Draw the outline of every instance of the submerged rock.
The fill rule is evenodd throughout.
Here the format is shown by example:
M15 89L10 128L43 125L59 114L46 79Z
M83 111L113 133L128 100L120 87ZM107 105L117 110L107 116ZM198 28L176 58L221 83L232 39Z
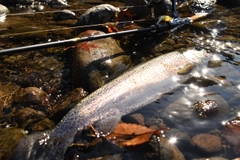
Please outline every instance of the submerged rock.
M77 88L67 94L52 107L51 108L50 115L48 116L56 122L60 121L67 112L72 109L72 107L87 95L87 91L86 93L82 88Z
M171 99L169 99L165 102L166 101L161 101L162 106L166 105L167 107L164 112L163 115L166 124L170 123L169 124L168 126L176 126L180 130L190 131L192 132L197 131L201 131L202 133L205 129L207 131L211 128L216 127L220 127L221 125L221 121L228 115L229 111L229 106L225 99L223 99L220 95L216 94L195 95L194 97L190 96L193 94L183 96L181 96L180 92L179 95L176 94L169 97ZM215 101L218 107L217 108L213 110L213 114L210 114L204 118L199 116L199 113L194 110L196 109L192 109L190 102L193 103L199 100L208 100ZM168 104L175 99L176 99L174 103ZM189 92L194 92L193 90ZM180 96L180 98L177 97Z
M23 88L19 90L19 91L15 93L14 98L14 102L19 104L30 105L39 105L48 106L49 104L49 98L50 98L48 94L42 90L36 87L26 87L28 88Z
M12 117L13 120L18 123L18 126L27 130L31 130L33 124L34 124L40 121L46 117L46 116L43 112L34 110L34 109L29 108L26 108L22 109L16 112Z
M211 116L211 115L216 113L217 111L217 107L218 107L217 103L213 100L206 100L204 101L199 101L194 104L192 108L195 109L195 110L198 114L200 117L204 117Z
M120 9L113 6L109 4L102 4L93 7L89 9L79 17L77 24L78 25L80 26L85 25L96 24L100 24L108 22L111 22L115 17L116 13L120 12Z
M101 39L85 42L80 43L76 46L76 50L73 54L72 70L73 82L74 88L83 87L87 91L93 91L102 86L107 82L114 78L124 71L130 67L131 63L130 57L124 53L124 51L120 48L115 39L109 38L104 38L106 39ZM79 36L83 37L106 34L104 32L93 30L89 30L83 33Z
M137 16L135 17L137 18L143 18L151 15L151 10L150 8L146 6L146 1L144 0L125 0L125 6L138 6L136 7L131 8L131 13ZM157 17L161 15L165 15L168 14L171 9L171 2L170 0L166 0L160 1L162 0L156 0L159 2L154 4L154 13L155 17Z
M233 146L233 150L235 153L239 155L240 153L240 117L237 117L237 118L228 122L224 125L224 128L222 132L222 136L226 139L227 142Z
M223 149L220 137L216 136L217 135L207 134L198 134L196 135L195 135L192 139L194 143L200 150L208 153L213 153L221 151Z
M169 143L169 139L165 137L159 137L159 141L155 141L155 143L153 142L149 143L155 150L155 154L151 154L151 152L147 153L146 158L147 159L153 159L170 160L185 160L184 156L183 155L175 145L171 143ZM160 144L157 144L158 143Z
M48 118L44 118L44 119L38 122L32 126L31 130L34 131L41 131L45 130L50 129L55 126L55 123L49 119Z
M24 130L23 129L13 128L3 128L5 129L0 129L0 159L8 159L13 150L21 139L25 136Z

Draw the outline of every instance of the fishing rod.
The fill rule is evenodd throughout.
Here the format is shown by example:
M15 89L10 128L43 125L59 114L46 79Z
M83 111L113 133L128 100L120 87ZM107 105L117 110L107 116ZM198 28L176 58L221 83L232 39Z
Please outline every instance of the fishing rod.
M95 24L80 26L70 27L58 28L42 30L32 31L18 33L14 33L8 34L0 35L0 38L3 38L11 36L16 36L29 34L33 34L46 32L50 32L63 30L78 29L85 29L93 27L101 27L108 26L109 23L103 23L99 24ZM157 19L140 19L138 20L124 21L120 21L116 23L118 24L129 24L141 22L148 22L156 20Z
M134 29L132 30L120 31L111 33L107 33L102 35L98 35L85 37L77 37L75 38L58 41L45 43L32 45L27 46L19 47L8 49L0 50L0 55L16 54L16 53L33 50L41 49L46 48L59 46L64 45L73 45L76 43L100 39L104 38L113 37L130 34L144 32L150 32L154 33L159 32L165 32L179 27L184 25L189 24L195 20L203 17L204 16L206 15L202 14L200 15L196 15L191 17L183 18L178 18L172 19L167 22L161 23L161 16L157 23L147 28Z

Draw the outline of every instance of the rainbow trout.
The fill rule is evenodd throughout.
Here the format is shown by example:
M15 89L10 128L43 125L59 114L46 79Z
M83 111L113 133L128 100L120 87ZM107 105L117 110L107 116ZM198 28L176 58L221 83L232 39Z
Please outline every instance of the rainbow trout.
M34 134L27 136L21 140L13 152L10 159L27 160L35 160L60 159L64 159L64 153L72 142L77 131L81 131L89 125L118 115L122 116L132 112L156 100L163 94L169 92L173 89L180 86L180 83L176 82L176 78L179 70L190 65L191 64L200 63L207 57L207 53L203 50L190 49L185 51L176 51L163 55L141 64L127 71L117 78L111 81L89 95L78 103L59 123L56 127L51 130Z

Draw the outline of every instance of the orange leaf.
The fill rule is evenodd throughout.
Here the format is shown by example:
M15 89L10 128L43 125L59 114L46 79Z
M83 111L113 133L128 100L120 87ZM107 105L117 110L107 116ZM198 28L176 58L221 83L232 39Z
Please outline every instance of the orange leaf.
M108 32L111 33L120 31L116 28L117 27L111 26L106 27L108 28Z
M148 142L153 134L155 135L159 135L162 133L158 130L160 129L155 130L148 128L147 127L135 124L119 123L121 124L118 124L112 133L105 138L110 139L116 139L116 140L124 138L125 139L131 139L121 143L123 144L121 145L128 146L133 146L142 144ZM170 128L165 127L167 128L162 128L165 130ZM161 128L160 130L162 130Z
M148 142L153 134L153 132L150 132L145 134L139 135L130 140L128 140L124 142L120 143L124 146L134 146L142 144Z
M153 132L156 130L151 129L141 125L133 124L123 123L119 123L121 124L118 124L112 133L114 134L123 135L137 135L144 134L149 132Z

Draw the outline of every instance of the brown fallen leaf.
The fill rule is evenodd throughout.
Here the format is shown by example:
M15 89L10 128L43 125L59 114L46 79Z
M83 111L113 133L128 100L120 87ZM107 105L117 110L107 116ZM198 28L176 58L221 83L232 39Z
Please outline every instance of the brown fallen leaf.
M153 134L153 132L148 132L150 133L146 133L141 135L136 136L132 139L125 141L121 143L123 146L134 146L139 145L145 143L149 141Z
M121 139L123 139L127 140L121 143L121 144L125 146L134 146L139 145L145 143L149 141L152 135L157 135L158 137L161 133L161 130L167 130L170 128L163 128L155 130L151 129L141 125L124 123L121 123L117 125L113 132L106 137L108 139L112 139L116 140Z

